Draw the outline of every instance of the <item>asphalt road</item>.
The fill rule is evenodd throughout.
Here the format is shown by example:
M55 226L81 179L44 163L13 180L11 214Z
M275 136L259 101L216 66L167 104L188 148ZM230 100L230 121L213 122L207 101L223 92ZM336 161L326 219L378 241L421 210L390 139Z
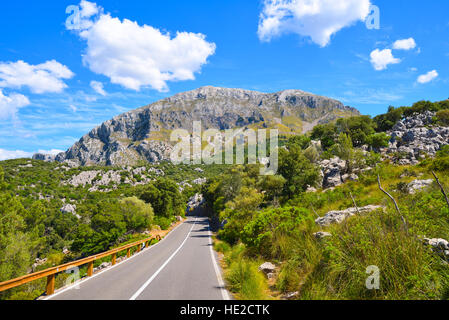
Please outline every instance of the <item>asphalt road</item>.
M224 287L220 268L217 263L216 253L212 249L212 242L208 219L203 217L189 217L187 221L180 225L159 243L124 261L91 277L81 281L77 285L58 291L53 295L46 298L49 300L226 300L230 298Z

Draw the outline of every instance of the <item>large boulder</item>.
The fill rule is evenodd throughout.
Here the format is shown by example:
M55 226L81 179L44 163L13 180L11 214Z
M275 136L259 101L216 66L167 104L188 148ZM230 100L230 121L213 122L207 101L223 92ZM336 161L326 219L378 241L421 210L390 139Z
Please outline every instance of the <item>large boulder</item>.
M415 194L429 187L433 184L433 180L431 179L427 179L429 180L415 180L411 182L407 185L407 188L410 194Z
M76 205L70 204L66 204L59 210L63 213L66 214L68 213L74 215L77 219L81 219L81 216L76 213Z
M348 218L357 214L357 208L347 208L349 209L338 211L329 211L326 215L315 220L316 224L324 227L329 226L333 224L339 224ZM364 214L372 212L384 208L381 206L369 205L364 207L358 208L360 214Z
M273 263L269 262L266 262L259 266L259 271L261 271L268 275L274 273L276 269L276 267Z
M328 160L324 160L320 162L320 166L322 170L323 181L322 184L323 188L331 188L336 187L344 183L342 176L346 173L346 162L338 157L333 158Z

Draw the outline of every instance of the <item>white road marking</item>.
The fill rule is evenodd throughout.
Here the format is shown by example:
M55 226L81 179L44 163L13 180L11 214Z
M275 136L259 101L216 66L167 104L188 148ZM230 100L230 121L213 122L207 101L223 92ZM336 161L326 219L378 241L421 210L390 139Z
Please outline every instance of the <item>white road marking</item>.
M121 262L102 271L92 276L73 283L73 284L53 294L42 299L40 300L49 300L69 290L74 290L76 286L77 287L80 288L81 284L82 284L101 275L106 272L112 270L117 267L125 264L135 258L143 254L148 252L152 249L156 247L160 244L165 240L170 237L171 234L182 225L185 223L183 222L177 226L167 234L167 236L157 243L147 248L146 248L140 252L135 254Z
M153 275L152 277L145 282L142 286L129 300L136 300L142 293L151 283L159 274L168 264L176 255L182 248L189 238L192 231L195 225L197 224L198 218L196 218L195 221L185 239L181 245L178 248L166 261Z
M210 247L209 245L211 256L216 274L219 285L221 287L221 291L223 299L224 300L226 301L231 300L227 291L225 287L225 284L222 278L220 269L217 262L213 249L212 250L213 245L212 236L212 232L209 224L209 233L210 239L209 237Z

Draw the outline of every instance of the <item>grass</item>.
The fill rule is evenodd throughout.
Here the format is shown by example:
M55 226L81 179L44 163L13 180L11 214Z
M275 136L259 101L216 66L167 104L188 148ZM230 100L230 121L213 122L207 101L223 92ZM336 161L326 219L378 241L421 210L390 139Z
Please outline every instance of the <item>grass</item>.
M236 298L240 300L267 300L271 297L268 296L268 286L264 275L258 269L258 265L262 264L248 259L243 256L244 248L243 244L236 246L225 255L225 260L228 267L225 273L225 278L231 292L234 293Z
M298 195L296 199L289 201L290 205L307 208L314 207L320 216L332 210L346 209L354 206L348 192L352 192L359 206L383 204L386 209L362 216L354 216L339 225L334 225L322 230L316 225L304 225L291 237L281 235L274 238L269 256L263 257L252 249L239 245L231 248L225 243L217 243L216 248L225 252L226 276L231 291L236 293L236 298L243 299L266 296L273 296L274 288L283 293L299 292L297 299L314 300L357 300L361 299L374 300L428 300L449 299L449 268L443 259L420 241L421 237L442 238L448 239L449 229L449 210L439 188L436 184L414 195L406 194L400 187L400 183L405 184L417 179L428 179L433 178L426 167L401 167L384 163L378 170L382 178L382 184L397 200L402 214L407 221L408 229L404 228L402 221L391 202L378 188L375 172L363 174L358 181L345 184L331 191ZM268 258L281 267L276 279L275 287L270 291L257 269L259 263ZM371 266L378 267L380 286L378 290L367 289L366 282L370 275L366 269ZM321 240L314 239L313 232L324 231L331 233L332 237ZM437 173L446 189L449 184L449 177L445 171Z

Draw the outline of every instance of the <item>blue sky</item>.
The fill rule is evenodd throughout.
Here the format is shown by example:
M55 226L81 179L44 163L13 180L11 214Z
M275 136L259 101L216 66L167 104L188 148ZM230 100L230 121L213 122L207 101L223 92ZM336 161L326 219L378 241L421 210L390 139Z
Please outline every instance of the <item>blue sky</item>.
M3 3L0 13L0 159L25 156L38 151L65 150L94 127L117 115L177 93L208 85L274 92L286 89L298 89L338 99L366 114L374 115L385 112L389 105L402 106L424 99L435 101L448 98L449 26L449 2L445 0L422 1L412 0L312 0L284 0L279 3L252 0L138 1L107 0L81 3L77 1L19 1ZM377 5L380 15L379 29L368 29L364 21L369 5ZM71 20L68 26L66 8L72 4L80 7L80 21Z

